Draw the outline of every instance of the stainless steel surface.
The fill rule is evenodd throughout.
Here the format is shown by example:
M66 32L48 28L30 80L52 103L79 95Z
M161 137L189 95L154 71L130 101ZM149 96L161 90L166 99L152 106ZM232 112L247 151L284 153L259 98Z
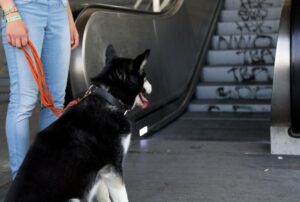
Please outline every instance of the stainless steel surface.
M280 23L279 33L275 60L274 71L273 91L272 98L272 126L285 126L289 127L291 122L290 117L291 116L290 111L290 22L291 4L291 0L285 0L281 18Z
M79 10L84 8L90 5L104 5L112 7L126 8L139 10L140 11L148 11L153 12L152 0L69 0L70 3L73 10ZM171 0L166 0L160 5L160 9L163 10ZM176 1L178 0L173 0L173 2Z
M70 3L73 9L81 9L87 6L92 5L99 4L104 5L115 6L122 7L133 8L134 4L135 4L136 0L69 0Z
M85 91L89 83L89 79L101 71L103 67L104 55L105 50L108 44L113 44L120 56L127 57L133 57L149 47L151 50L151 55L146 70L150 81L152 82L154 91L150 98L151 104L147 110L141 111L135 111L129 114L134 120L140 122L138 127L149 126L150 131L156 122L160 122L168 120L175 117L175 113L184 110L189 100L193 93L195 84L198 82L200 68L204 62L209 40L213 33L214 24L221 6L222 0L214 0L210 1L200 0L181 0L172 2L172 6L164 12L160 14L147 13L107 7L103 6L91 7L83 10L77 19L76 23L81 36L79 48L72 53L71 70L70 74L72 87L75 96Z
M290 88L290 70L291 66L290 55L291 55L290 48L290 24L291 4L291 0L285 0L280 23L279 35L278 39L274 71L274 79L272 101L271 126L271 154L292 155L300 155L300 139L294 138L290 136L288 131L291 125L291 108L290 101L291 103Z
M158 39L155 39L157 22L161 17L156 15L131 13L127 10L120 9L117 11L113 8L99 6L96 8L89 8L84 10L79 16L76 21L77 26L80 34L80 44L79 48L73 51L71 59L71 68L70 70L72 90L76 96L86 89L89 84L89 79L101 71L104 65L103 61L105 60L104 56L106 47L110 44L113 44L118 51L119 55L126 57L133 57L148 47L152 50L151 55L152 59L156 53L155 48ZM182 4L180 0L174 9L168 11L170 12L164 15L171 15L179 9Z

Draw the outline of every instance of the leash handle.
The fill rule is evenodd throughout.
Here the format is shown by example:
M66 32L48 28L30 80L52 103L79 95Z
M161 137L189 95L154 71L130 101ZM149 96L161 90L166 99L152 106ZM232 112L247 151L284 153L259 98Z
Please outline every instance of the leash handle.
M78 98L69 103L67 107L64 109L55 107L53 100L53 98L50 92L46 82L42 63L40 58L32 42L29 40L27 45L33 57L33 60L29 52L26 48L27 47L22 47L22 49L28 63L30 69L39 89L40 93L40 98L43 105L51 110L53 114L57 116L58 117L62 115L65 110L72 106L76 104L81 100Z

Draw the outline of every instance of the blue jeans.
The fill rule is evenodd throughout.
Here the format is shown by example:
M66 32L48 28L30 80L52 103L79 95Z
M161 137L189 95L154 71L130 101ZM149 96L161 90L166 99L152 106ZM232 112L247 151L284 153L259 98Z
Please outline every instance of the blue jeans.
M63 107L68 74L70 54L70 32L67 11L67 4L66 0L15 0L16 5L29 31L29 37L35 46L42 60L46 79L49 89L52 94L55 106L59 107ZM9 102L6 120L6 133L9 151L10 164L12 172L13 178L15 177L19 168L23 161L29 147L29 119L38 99L39 91L23 53L20 49L14 47L7 43L5 21L3 24L2 35L4 48L6 56L10 81L10 91ZM53 122L56 118L50 111L42 106L40 114L39 125L41 130Z

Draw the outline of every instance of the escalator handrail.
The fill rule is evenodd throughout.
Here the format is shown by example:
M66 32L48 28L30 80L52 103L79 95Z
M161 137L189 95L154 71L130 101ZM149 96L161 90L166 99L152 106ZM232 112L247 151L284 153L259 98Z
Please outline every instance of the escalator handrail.
M135 14L140 15L138 14L148 15L154 17L156 16L157 17L169 16L174 14L179 10L182 5L184 1L185 0L176 0L171 2L169 6L169 9L165 9L160 12L145 11L132 8L128 7L121 6L115 5L111 5L100 3L86 4L82 4L77 8L73 8L72 11L75 12L79 12L78 17L87 10L89 9L93 9L94 11L99 10L103 10L120 12L125 13Z

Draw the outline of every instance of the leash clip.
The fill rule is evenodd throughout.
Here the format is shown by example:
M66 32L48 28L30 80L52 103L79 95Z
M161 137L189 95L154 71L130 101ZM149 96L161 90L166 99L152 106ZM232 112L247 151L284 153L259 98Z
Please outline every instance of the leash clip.
M94 85L92 85L94 84L90 85L88 89L85 93L82 99L84 99L93 93L93 91Z

